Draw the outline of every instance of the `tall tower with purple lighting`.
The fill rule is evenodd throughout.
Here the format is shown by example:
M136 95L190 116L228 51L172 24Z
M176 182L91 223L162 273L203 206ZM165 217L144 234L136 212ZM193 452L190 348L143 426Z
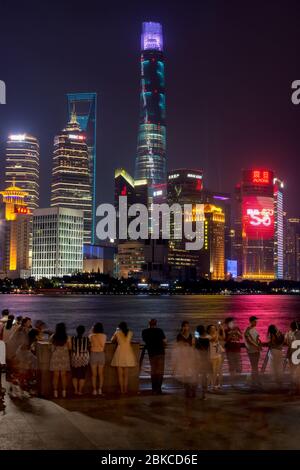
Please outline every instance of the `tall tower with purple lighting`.
M135 180L145 179L151 184L158 184L166 182L166 113L165 90L165 68L163 52L163 40L162 27L160 23L152 22L144 22L142 27L141 44L141 78L140 101L140 113L138 138L136 164L135 165Z

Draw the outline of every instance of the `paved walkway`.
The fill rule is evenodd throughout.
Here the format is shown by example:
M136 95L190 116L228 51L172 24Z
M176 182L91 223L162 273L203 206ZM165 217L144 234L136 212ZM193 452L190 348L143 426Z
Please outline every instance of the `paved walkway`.
M0 413L0 449L166 449L300 449L300 397L288 397L287 393L275 394L268 393L252 394L241 390L222 394L209 394L207 400L185 400L182 391L158 397L153 397L145 392L138 396L123 398L86 398L50 401L36 398L23 401L5 397L5 414Z

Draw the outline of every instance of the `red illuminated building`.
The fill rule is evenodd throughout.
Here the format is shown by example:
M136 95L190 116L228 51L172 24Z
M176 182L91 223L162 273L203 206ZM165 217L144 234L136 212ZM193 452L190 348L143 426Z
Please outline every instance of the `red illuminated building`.
M237 211L238 215L236 222L236 252L239 263L239 273L244 279L263 280L267 281L279 277L278 272L278 261L275 255L278 254L278 222L279 212L277 209L277 199L274 197L276 185L273 171L264 168L260 169L243 170L242 182L236 187L236 198L238 205Z

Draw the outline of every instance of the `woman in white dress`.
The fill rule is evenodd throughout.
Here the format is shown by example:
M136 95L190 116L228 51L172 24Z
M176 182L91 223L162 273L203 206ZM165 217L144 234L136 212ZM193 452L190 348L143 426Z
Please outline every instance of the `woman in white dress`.
M125 322L121 322L118 327L111 340L113 342L117 343L117 347L112 360L111 366L118 368L118 376L121 393L123 394L127 393L128 387L128 367L136 367L136 360L131 343L133 335L132 331L129 330L127 325Z

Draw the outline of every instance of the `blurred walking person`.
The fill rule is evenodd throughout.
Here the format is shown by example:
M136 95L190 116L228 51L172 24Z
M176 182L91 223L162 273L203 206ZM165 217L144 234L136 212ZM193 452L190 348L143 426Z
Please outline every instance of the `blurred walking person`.
M53 388L54 398L58 398L58 393L59 379L61 379L62 393L62 397L65 398L67 391L67 374L70 370L70 355L69 351L70 347L70 341L66 331L66 327L64 323L58 323L56 326L55 332L50 340L51 344L51 348L50 369L53 373Z
M209 353L210 351L210 340L203 325L199 325L196 329L195 336L195 348L198 353L198 359L197 357L199 367L198 372L201 378L201 398L204 399L206 395L208 382L208 376L211 372L210 357Z
M245 331L244 335L245 341L246 346L251 367L251 378L252 386L257 387L255 386L260 386L259 373L258 367L259 363L260 355L262 344L260 340L259 335L256 329L258 318L255 316L251 316L249 319L249 325Z
M79 325L76 329L77 335L71 337L70 343L71 357L71 361L72 381L75 395L82 395L89 363L89 354L90 344L88 336L84 336L85 331L85 327L83 325Z
M291 385L292 387L291 394L296 387L296 383L295 376L296 369L292 359L292 355L294 351L293 347L293 343L297 338L299 334L299 326L297 321L292 321L290 325L290 329L289 330L285 335L285 345L287 346L287 350L285 363L288 362L290 370L291 378Z
M121 394L126 394L128 391L128 380L129 368L137 366L137 364L133 349L131 345L131 341L133 336L133 332L129 329L126 322L121 322L118 327L111 340L113 343L117 343L117 347L110 366L117 367L118 372L118 376Z
M213 390L217 390L221 389L223 381L222 369L224 349L221 343L222 338L224 337L223 328L218 328L214 325L209 325L207 328L207 334L210 341L209 353L211 368L210 380L210 384Z
M16 353L16 365L14 371L14 377L13 384L10 391L11 396L19 398L30 398L31 396L36 394L37 374L36 344L38 332L36 329L31 329L28 333L28 341L20 345Z
M165 354L166 338L163 330L157 327L157 320L152 318L149 322L149 328L143 330L142 334L142 338L145 344L145 346L148 352L151 369L151 373L152 389L153 394L162 394L162 385L164 373Z
M99 322L94 325L92 332L89 337L90 343L90 364L92 373L92 377L93 395L96 396L97 394L102 395L102 392L104 380L105 352L104 353L107 337L104 331L102 323ZM99 379L99 385L97 389L97 379Z
M0 322L0 340L4 339L3 338L3 333L7 320L8 322L9 310L7 309L3 309L5 310L2 310Z
M275 325L271 324L268 328L268 344L270 352L271 366L272 371L276 384L280 387L282 386L283 370L283 359L282 350L284 342L284 336L278 329Z
M196 352L194 348L195 344L195 338L191 335L189 322L183 321L179 332L176 339L177 343L173 355L174 372L178 380L183 383L186 398L193 398L196 396L197 384L198 380L197 357Z
M236 376L242 372L241 349L241 342L243 335L239 327L235 325L235 320L232 316L225 319L225 326L224 330L225 336L225 348L228 364L231 382L231 386L235 384Z
M12 335L15 331L16 330L16 326L14 324L14 315L10 315L12 314L8 315L8 319L3 330L3 340L6 344L7 343Z
M6 351L7 363L9 368L15 357L18 348L23 345L27 345L29 340L28 339L28 334L32 327L31 319L28 317L23 317L21 323L21 325L17 327L14 327L14 330L7 341L6 346Z

